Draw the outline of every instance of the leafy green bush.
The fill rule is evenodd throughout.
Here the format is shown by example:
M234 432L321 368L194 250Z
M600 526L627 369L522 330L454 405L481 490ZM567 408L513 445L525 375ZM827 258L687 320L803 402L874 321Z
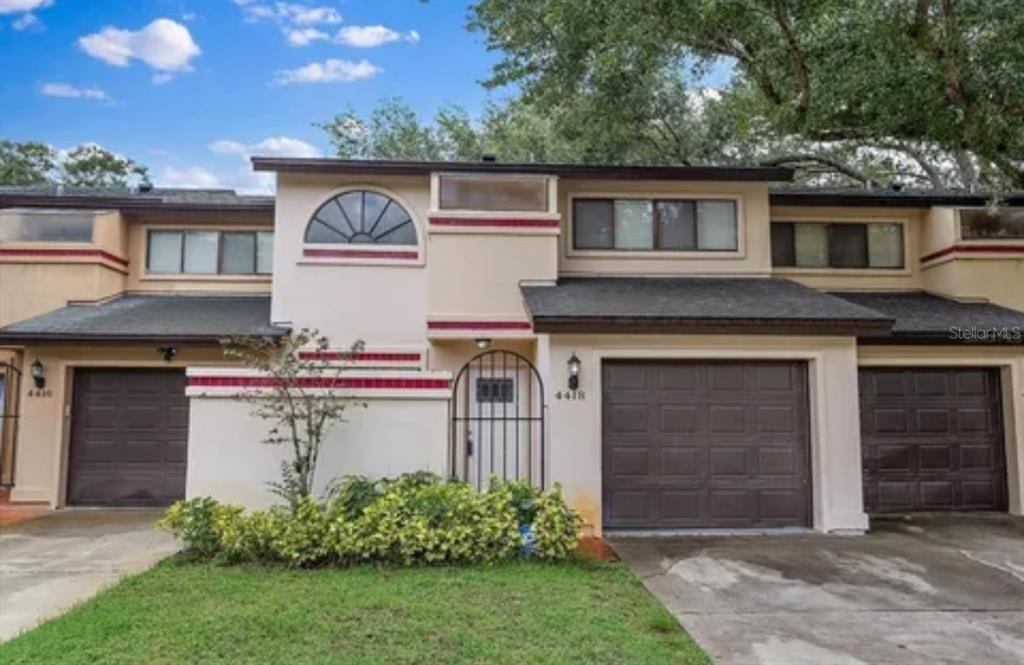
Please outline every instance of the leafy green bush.
M562 496L560 486L556 484L554 490L542 494L538 500L536 517L532 524L533 536L533 554L539 558L549 560L560 560L566 558L575 550L581 521L579 515L567 505Z
M263 511L244 512L240 507L220 504L208 497L178 502L169 509L160 526L185 540L186 548L197 555L232 562L282 562L295 566L372 562L408 565L448 563L453 564L491 563L516 557L524 543L520 527L527 524L533 531L533 555L546 560L564 559L574 552L580 518L565 502L559 490L542 492L522 482L493 483L486 492L477 492L469 484L447 480L433 474L419 473L374 482L364 477L346 477L336 487L326 504L305 498L292 507L279 506Z

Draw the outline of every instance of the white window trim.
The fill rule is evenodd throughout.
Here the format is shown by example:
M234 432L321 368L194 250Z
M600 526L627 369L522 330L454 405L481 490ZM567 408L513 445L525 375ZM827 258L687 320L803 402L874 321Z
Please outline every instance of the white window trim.
M860 218L848 218L829 220L818 218L814 219L782 216L780 217L771 217L769 224L776 222L799 224L891 224L900 226L903 240L903 266L899 268L842 268L828 267L814 268L790 266L786 267L771 266L773 274L789 275L856 276L905 276L912 275L914 271L911 265L912 258L909 234L909 221L904 219Z
M730 192L710 193L633 192L583 191L570 193L567 198L565 245L565 255L570 258L604 258L644 260L661 259L735 260L746 258L746 235L747 225L744 194ZM737 245L736 250L658 250L578 249L574 248L575 203L576 199L649 200L704 200L733 201L736 207Z

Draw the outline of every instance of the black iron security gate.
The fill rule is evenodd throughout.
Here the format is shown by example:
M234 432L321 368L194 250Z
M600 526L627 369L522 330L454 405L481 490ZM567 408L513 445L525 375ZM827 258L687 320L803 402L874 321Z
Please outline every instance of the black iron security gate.
M15 440L18 424L18 413L20 401L20 392L21 370L11 361L0 361L0 489L7 490L14 486Z
M545 458L545 406L543 382L535 366L521 354L505 350L490 350L479 354L466 363L455 378L452 396L451 459L452 475L483 489L491 476L504 480L526 480L543 488L546 481Z

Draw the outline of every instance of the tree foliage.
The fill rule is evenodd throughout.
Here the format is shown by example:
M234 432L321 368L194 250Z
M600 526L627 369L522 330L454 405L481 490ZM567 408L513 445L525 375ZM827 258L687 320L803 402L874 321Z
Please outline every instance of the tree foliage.
M124 157L91 143L80 145L62 154L48 145L37 142L16 142L0 139L0 185L25 186L39 186L57 184L80 187L126 187L149 182L148 168L129 158Z
M560 134L585 131L601 133L596 153L604 159L618 153L630 157L630 142L656 142L665 162L684 163L717 155L720 161L755 156L765 163L790 164L860 182L897 181L914 184L1024 187L1024 14L1016 0L712 0L699 1L597 0L481 0L472 11L471 27L486 33L488 46L502 54L488 86L519 85L525 102L553 115ZM671 99L684 100L702 73L723 59L734 64L736 74L719 99L700 108L696 149L671 134L688 133L689 125L670 121Z
M326 358L325 353L330 347L329 340L314 330L304 329L280 340L257 337L238 337L225 341L225 356L239 361L269 380L264 388L243 393L239 397L253 405L252 415L269 423L270 428L263 444L290 446L290 458L281 462L281 480L269 483L270 489L294 508L302 501L314 496L317 464L327 435L335 425L344 422L346 409L359 404L346 395L339 383L347 365ZM348 353L357 353L363 349L363 342L357 340Z

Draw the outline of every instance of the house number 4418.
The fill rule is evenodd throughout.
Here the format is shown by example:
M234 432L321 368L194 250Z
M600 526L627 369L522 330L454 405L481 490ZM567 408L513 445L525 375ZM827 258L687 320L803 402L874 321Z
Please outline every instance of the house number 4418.
M562 391L560 390L555 393L555 400L585 400L586 398L585 391L581 390L570 390Z

